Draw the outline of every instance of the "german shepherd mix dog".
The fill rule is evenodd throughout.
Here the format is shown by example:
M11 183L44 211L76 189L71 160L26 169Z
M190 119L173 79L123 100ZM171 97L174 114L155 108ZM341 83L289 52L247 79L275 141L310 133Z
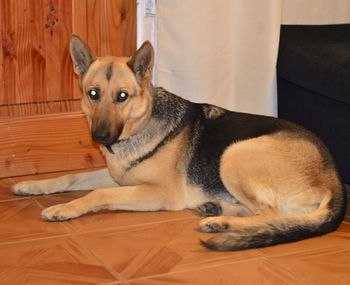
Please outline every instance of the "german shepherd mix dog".
M73 35L71 40L70 51L75 71L79 77L83 91L82 108L86 115L93 139L100 144L108 168L89 173L67 175L59 178L19 183L13 186L13 193L20 195L36 195L79 190L94 190L83 197L64 204L55 205L42 211L42 218L48 221L62 221L78 217L89 212L95 212L103 209L118 210L149 211L195 209L206 218L200 221L200 230L204 232L224 232L202 243L208 248L221 251L254 248L295 241L324 234L336 230L344 217L346 205L345 192L332 158L327 149L317 137L301 127L289 122L269 117L233 112L208 104L195 104L170 93L162 88L152 86L151 79L154 55L153 47L146 41L131 59L112 57L96 57L78 37Z

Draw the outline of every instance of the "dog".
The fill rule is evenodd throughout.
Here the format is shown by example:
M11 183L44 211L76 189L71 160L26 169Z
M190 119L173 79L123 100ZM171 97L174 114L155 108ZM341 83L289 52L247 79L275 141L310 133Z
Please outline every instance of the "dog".
M316 136L298 125L277 118L229 111L213 105L193 103L171 93L160 87L154 87L151 82L155 50L149 42L145 42L131 58L105 57L96 57L86 44L77 36L73 34L70 45L70 52L75 72L79 78L83 92L82 109L86 116L93 140L98 143L106 161L107 168L88 173L66 175L58 178L36 181L21 182L11 187L15 195L37 195L80 190L95 190L82 197L63 204L55 205L43 210L41 216L46 221L64 221L78 217L89 212L96 212L103 209L112 210L149 211L195 209L205 217L200 221L199 229L204 232L223 232L201 243L208 248L221 251L250 249L295 241L320 235L336 230L344 217L346 208L345 191L330 153Z

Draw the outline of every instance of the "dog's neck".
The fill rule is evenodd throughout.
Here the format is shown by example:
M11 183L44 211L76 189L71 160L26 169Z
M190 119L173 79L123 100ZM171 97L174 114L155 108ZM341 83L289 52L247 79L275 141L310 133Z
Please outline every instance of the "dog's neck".
M128 169L132 168L154 154L159 148L167 143L175 137L183 128L185 124L184 123L190 117L190 102L168 92L162 88L153 88L153 106L150 117L144 127L129 138L121 140L111 146L115 156L119 159L128 162Z

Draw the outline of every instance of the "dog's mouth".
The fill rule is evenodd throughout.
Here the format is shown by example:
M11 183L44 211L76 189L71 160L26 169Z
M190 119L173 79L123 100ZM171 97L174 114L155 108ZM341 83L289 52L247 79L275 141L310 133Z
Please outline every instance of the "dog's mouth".
M111 149L111 145L105 145L106 149L112 154L115 154L112 148Z
M112 148L112 144L113 145L117 142L121 132L119 131L112 134L108 131L99 130L97 131L93 131L92 133L92 137L95 142L99 144L104 146L108 151L109 153L114 154L115 154Z

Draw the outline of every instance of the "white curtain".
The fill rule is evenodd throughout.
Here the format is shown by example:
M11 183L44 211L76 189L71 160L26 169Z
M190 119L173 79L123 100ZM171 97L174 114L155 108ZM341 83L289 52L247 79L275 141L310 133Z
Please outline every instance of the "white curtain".
M209 102L229 109L254 113L274 115L276 110L275 65L277 54L279 34L279 25L275 24L281 22L281 0L215 0L192 0L188 1L178 0L158 0L158 70L158 84L166 87L171 91L179 95L196 102Z
M327 24L335 24L350 23L350 0L283 0L283 11L282 24L312 24L316 25Z
M157 67L156 71L157 85L163 86L172 92L195 102L209 102L233 110L252 113L271 115L275 116L277 112L276 101L276 79L275 68L278 50L280 27L281 23L290 24L316 24L350 22L350 0L200 0L157 0Z

